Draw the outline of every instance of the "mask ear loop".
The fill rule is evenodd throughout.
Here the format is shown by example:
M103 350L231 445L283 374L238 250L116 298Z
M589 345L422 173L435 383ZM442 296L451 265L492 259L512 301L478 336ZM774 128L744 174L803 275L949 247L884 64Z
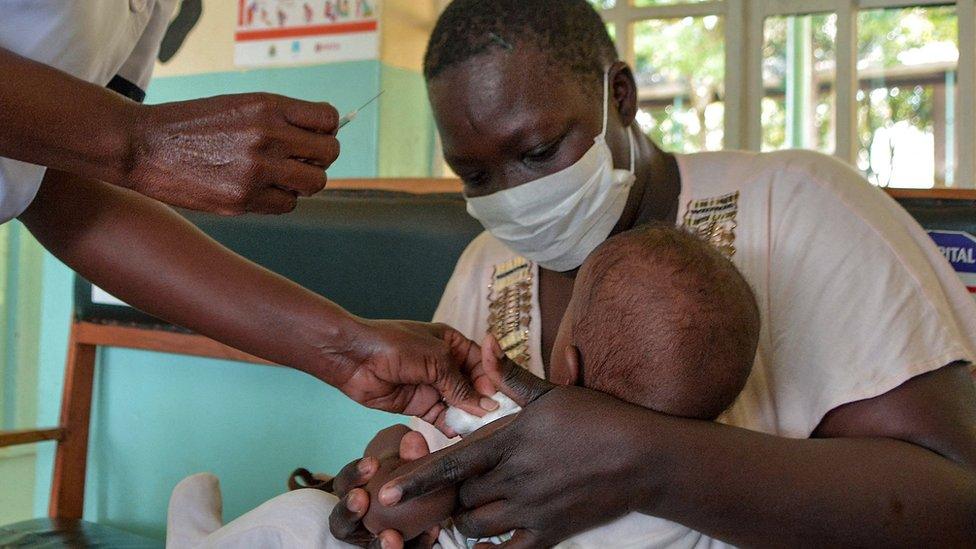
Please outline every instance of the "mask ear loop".
M634 135L633 126L628 127L628 131L630 150L630 173L635 175L637 145Z
M609 73L610 69L608 68L604 75L604 87L603 110L603 127L601 135L605 139L608 128L609 104Z

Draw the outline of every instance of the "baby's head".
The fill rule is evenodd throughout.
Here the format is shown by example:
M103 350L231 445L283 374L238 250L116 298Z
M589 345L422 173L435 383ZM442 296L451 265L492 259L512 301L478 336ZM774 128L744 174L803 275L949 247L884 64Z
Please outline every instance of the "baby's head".
M760 332L760 317L754 294L735 266L718 251L691 233L668 226L650 226L631 230L608 239L589 256L577 276L574 291L553 347L548 377L558 384L578 384L609 394L626 401L670 415L713 420L732 404L750 375Z

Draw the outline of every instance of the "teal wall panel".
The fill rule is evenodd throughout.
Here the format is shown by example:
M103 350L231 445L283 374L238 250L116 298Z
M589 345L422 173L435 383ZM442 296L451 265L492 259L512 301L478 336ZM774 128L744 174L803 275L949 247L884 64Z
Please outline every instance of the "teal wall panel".
M385 93L381 100L379 143L379 176L396 178L411 177L429 177L433 174L434 149L436 141L436 130L430 105L428 100L425 80L419 72L383 65L381 72L381 85Z
M303 373L287 369L117 349L103 350L98 367L88 481L86 516L97 521L156 536L162 536L169 492L183 477L207 470L222 479L225 519L233 518L284 491L287 475L298 466L333 472L359 455L375 431L398 420L393 416L363 409L332 388Z

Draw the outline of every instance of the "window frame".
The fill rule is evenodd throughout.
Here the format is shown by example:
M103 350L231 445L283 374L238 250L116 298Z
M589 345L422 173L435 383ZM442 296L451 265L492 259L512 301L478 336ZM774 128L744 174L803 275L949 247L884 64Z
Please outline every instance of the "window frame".
M618 0L614 7L601 10L604 19L615 27L621 58L635 67L633 24L646 19L670 19L718 15L725 19L725 148L760 151L762 142L761 102L763 97L762 58L765 19L774 16L805 15L830 12L837 14L836 106L835 137L835 156L853 165L858 152L857 125L857 34L858 14L861 10L923 6L955 6L958 23L959 54L957 84L960 90L955 118L955 139L956 149L954 188L976 188L976 0L711 0L703 2L642 7L633 6L631 0Z

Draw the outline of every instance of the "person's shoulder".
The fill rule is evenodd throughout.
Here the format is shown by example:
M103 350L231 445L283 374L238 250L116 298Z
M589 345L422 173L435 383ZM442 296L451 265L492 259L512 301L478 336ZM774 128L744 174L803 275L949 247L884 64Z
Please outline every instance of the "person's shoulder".
M857 213L875 210L890 212L895 203L882 191L869 183L854 167L839 159L819 152L806 150L786 150L764 153L733 151L688 155L684 162L701 175L703 169L745 190L757 191L774 199L776 203L811 201L816 197L821 204L832 204L838 208Z
M724 178L758 180L770 177L775 180L796 179L812 182L850 184L854 182L867 185L867 181L853 168L839 159L816 151L793 149L773 152L759 152L732 150L696 153L676 156L682 169L696 174L707 173L713 177L719 176Z
M773 171L782 175L784 179L793 179L802 182L812 183L838 191L854 188L869 189L873 187L854 167L836 157L814 151L802 150L787 150L761 154L760 164L764 169Z

